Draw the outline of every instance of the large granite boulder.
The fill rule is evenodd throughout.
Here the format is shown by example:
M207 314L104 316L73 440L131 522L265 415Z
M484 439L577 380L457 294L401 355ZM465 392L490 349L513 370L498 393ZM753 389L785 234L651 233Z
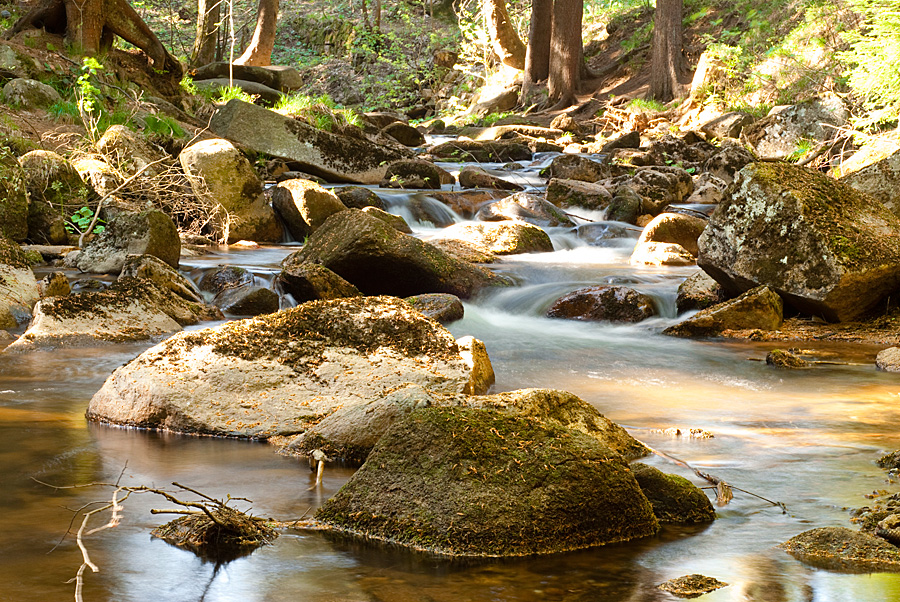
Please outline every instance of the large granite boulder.
M640 238L638 244L649 242L657 242L678 244L694 256L698 255L699 251L697 241L707 224L707 220L689 215L677 213L661 213L646 225Z
M38 284L24 253L19 246L7 238L0 236L0 330L14 328L30 319L32 310L39 297Z
M29 197L28 218L28 238L33 241L55 245L68 243L68 233L65 227L67 218L84 206L88 206L93 192L84 182L72 163L55 152L43 150L35 150L22 155L18 160L22 168Z
M302 165L305 170L331 181L342 181L369 184L377 184L382 180L388 164L412 155L392 146L381 145L362 138L348 137L319 130L302 122L255 105L234 99L218 110L210 122L210 129L218 135L255 150L296 162Z
M547 311L548 317L573 319L589 321L604 321L630 323L638 322L657 314L652 297L625 286L603 286L582 288L571 292L556 300Z
M457 260L434 246L398 231L383 221L360 210L348 210L331 216L308 240L291 261L323 265L351 283L365 294L388 294L404 297L427 292L445 292L467 299L483 287L507 283L503 278L477 266Z
M856 319L877 307L900 288L900 220L886 208L851 188L814 171L785 164L755 162L740 172L728 198L717 207L700 239L698 264L732 295L760 285L768 286L801 311L839 321Z
M757 287L731 300L704 309L687 319L664 330L662 334L684 337L702 337L715 336L727 330L740 330L755 329L767 331L777 330L783 322L783 308L782 301L778 294L766 287Z
M128 255L151 255L157 257L169 265L178 268L181 245L177 229L171 218L156 208L136 213L119 211L107 222L105 230L85 245L84 249L76 256L75 265L80 271L91 273L120 273Z
M391 297L360 297L327 301L315 301L276 313L247 320L229 322L213 328L176 334L114 372L91 401L86 415L93 420L140 427L258 439L302 433L335 412L381 399L403 386L414 385L438 396L483 392L472 389L472 371L451 334L440 325L416 312L407 302Z
M25 333L5 350L9 352L33 350L59 346L91 345L103 342L121 342L145 340L179 331L185 325L195 324L201 320L215 319L221 316L218 311L205 305L187 300L167 288L160 288L151 280L126 277L118 280L102 292L87 292L43 299L34 306L32 321Z
M229 141L221 139L210 139L191 144L180 153L179 160L198 201L208 206L216 221L212 225L216 230L216 234L223 237L227 234L228 241L249 240L260 242L279 242L283 234L282 228L264 194L261 181L244 155Z
M412 412L381 438L360 470L317 512L317 518L337 529L374 539L387 540L417 549L453 556L517 556L580 549L654 534L659 526L626 463L619 455L584 433L531 419L488 410L457 408L427 408Z
M494 254L503 255L538 252L549 252L553 251L552 241L547 233L537 226L523 222L508 220L499 222L469 222L459 223L444 229L438 234L440 239L452 239L472 244Z

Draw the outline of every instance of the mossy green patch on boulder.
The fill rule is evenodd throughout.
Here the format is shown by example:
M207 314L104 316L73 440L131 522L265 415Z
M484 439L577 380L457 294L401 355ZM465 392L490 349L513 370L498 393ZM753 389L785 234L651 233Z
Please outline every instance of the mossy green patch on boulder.
M754 163L740 171L725 200L717 207L699 241L699 265L733 295L761 285L768 286L799 310L835 321L854 320L872 311L900 288L900 219L882 205L850 187L812 170L781 163Z
M688 480L678 475L664 473L656 468L640 463L631 464L632 470L644 494L650 502L654 513L660 523L700 523L713 521L716 517L715 510L705 493Z
M641 493L628 466L620 456L584 433L490 410L455 408L426 408L412 413L381 438L362 468L319 511L316 517L342 531L440 554L458 556L517 556L574 550L651 535L659 528L648 501Z
M24 174L16 158L4 148L0 148L0 234L11 239L16 242L23 242L28 236L28 200Z
M36 150L19 157L18 162L22 167L30 200L28 215L28 225L29 239L50 244L62 244L68 242L68 234L65 228L66 219L81 208L90 205L89 201L97 195L84 182L71 162L53 151Z

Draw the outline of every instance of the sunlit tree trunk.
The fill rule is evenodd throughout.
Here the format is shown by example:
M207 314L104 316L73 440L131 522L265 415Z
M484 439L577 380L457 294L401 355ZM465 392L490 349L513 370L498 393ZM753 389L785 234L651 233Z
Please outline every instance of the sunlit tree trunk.
M651 76L648 97L664 102L672 100L679 92L679 81L685 70L684 59L682 53L682 22L683 0L657 0L654 18L654 28L651 51Z
M575 103L582 59L582 34L583 0L555 0L553 7L548 84L549 99L556 109L565 108Z
M234 61L236 64L258 66L267 66L271 64L271 56L274 48L279 4L279 0L259 0L256 28L250 43L244 53Z
M217 52L218 34L220 19L221 0L198 0L198 16L196 36L190 59L190 67L196 67L208 64L215 61Z
M503 64L518 69L524 69L526 49L511 22L507 10L505 0L482 0L482 11L490 38L493 51Z

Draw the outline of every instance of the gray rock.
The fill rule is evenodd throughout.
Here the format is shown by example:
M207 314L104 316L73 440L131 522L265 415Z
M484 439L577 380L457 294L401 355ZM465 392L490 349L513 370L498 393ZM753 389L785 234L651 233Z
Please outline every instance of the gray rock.
M697 259L689 251L680 245L675 243L647 242L641 242L634 247L629 263L633 265L655 265L682 266L693 265Z
M553 178L548 183L546 191L547 201L561 208L581 208L593 210L604 210L613 202L613 196L604 185L576 180Z
M727 298L724 290L719 283L714 280L702 270L698 270L678 286L676 298L676 308L679 313L694 310L700 310L724 302Z
M128 255L153 255L173 267L178 267L181 245L176 226L170 217L158 210L152 209L138 213L119 212L109 220L104 231L87 243L75 260L75 266L83 272L100 274L105 273L118 274L122 269Z
M243 65L236 64L232 65L225 61L218 61L192 69L189 74L196 83L204 80L233 78L239 80L261 84L269 88L279 89L275 73L266 67Z
M273 205L286 224L296 240L303 240L303 237L313 232L319 227L333 214L346 210L346 207L334 193L311 181L302 179L293 179L279 183L277 187L289 191L289 198L280 195L273 198Z
M890 347L879 352L876 357L876 367L880 370L888 372L900 372L900 347Z
M767 287L757 287L732 300L702 310L693 316L664 330L663 334L682 337L700 337L715 336L727 330L738 330L755 329L767 331L779 329L783 321L783 307L781 298Z
M332 190L347 208L363 209L369 206L384 210L384 205L381 199L375 192L368 188L356 186L335 187Z
M144 174L151 176L160 174L172 165L174 161L165 151L123 125L114 125L109 127L97 143L96 147L106 158L111 160L119 169L131 175L142 169Z
M840 181L867 195L871 196L889 208L895 215L900 216L900 152L896 152L890 155L872 163L861 167L856 170L841 177Z
M741 139L744 143L749 144L760 159L785 159L795 153L803 141L821 142L833 139L837 134L838 128L846 124L849 114L842 101L836 97L825 99L815 99L794 105L773 108L767 116L742 129Z
M316 129L301 122L235 99L230 101L213 116L210 127L218 135L258 151L298 162L306 169L331 181L345 181L376 185L382 180L388 164L409 156L395 148L373 143L367 140L338 135Z
M239 79L229 79L225 77L200 80L195 80L195 85L200 89L215 92L222 88L235 87L239 88L244 92L250 95L258 97L259 101L268 106L274 105L280 101L283 96L281 92L268 86L256 82Z
M698 129L708 136L716 138L739 138L744 127L748 126L754 122L754 118L750 114L740 111L731 111L711 119L701 124Z
M596 246L618 246L619 241L623 244L630 240L632 245L642 235L642 229L631 226L625 223L614 221L602 221L584 224L577 227L576 234L580 239L588 241L589 244Z
M253 316L275 312L279 310L279 297L274 291L264 287L252 285L225 289L216 295L213 300L213 304L224 312L232 315Z
M615 181L626 184L642 198L642 210L654 216L664 211L669 204L683 202L693 191L693 181L690 175L683 169L677 167L663 166L636 169L633 176L622 176Z
M554 205L537 194L523 192L519 192L502 199L485 204L478 211L475 216L475 220L497 222L495 221L516 220L542 227L554 227L559 226L574 227L574 223L567 214Z
M282 272L276 277L276 284L283 292L291 295L297 303L316 300L326 300L362 296L357 288L326 267L313 263L303 263L295 253L284 259Z
M187 301L198 303L203 303L203 299L197 286L171 266L154 255L130 255L126 256L119 278L133 278L149 280L159 287L170 291Z
M548 317L595 321L605 321L631 323L638 322L653 316L657 313L651 297L624 286L603 286L583 287L555 300L547 312Z
M608 220L622 222L630 224L636 224L638 217L644 213L642 197L630 187L626 185L619 185L615 187L613 197L608 207L606 216Z
M443 293L430 293L405 298L415 309L424 315L442 324L447 324L464 318L464 308L459 298L454 295Z
M732 183L736 174L747 165L754 161L754 157L736 141L725 141L722 145L721 150L712 156L704 163L702 171L716 177L727 184Z
M237 266L220 266L220 267L205 271L199 281L198 286L201 291L218 294L227 289L253 285L254 281L253 274L245 268Z
M641 141L640 132L636 131L631 131L609 140L604 143L600 150L600 154L606 154L616 149L623 148L636 149L640 147Z
M708 172L705 172L695 179L694 191L683 202L687 204L718 204L723 199L727 185L724 181Z
M3 93L7 103L30 109L45 108L61 100L60 94L52 87L32 79L16 78L4 85Z
M388 213L375 207L366 207L361 210L367 214L375 217L386 223L398 231L405 234L412 234L413 232L410 226L402 216Z
M4 149L0 149L0 235L11 239L16 242L23 242L28 236L28 220L29 210L26 183L23 170L14 156Z
M799 310L831 320L851 320L863 316L900 288L900 220L882 205L875 203L851 188L811 170L785 164L755 163L741 171L729 197L718 206L700 240L699 265L732 295L760 285L771 287Z

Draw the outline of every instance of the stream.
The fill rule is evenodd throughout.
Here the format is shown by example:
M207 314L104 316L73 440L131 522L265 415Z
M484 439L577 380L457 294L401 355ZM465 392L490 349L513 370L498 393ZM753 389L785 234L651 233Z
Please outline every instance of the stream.
M849 509L867 504L863 495L878 489L899 490L874 463L883 453L900 448L900 380L874 369L875 347L805 342L803 348L846 363L792 371L776 370L759 360L777 344L742 341L693 341L661 336L661 329L676 322L674 302L677 285L697 268L633 267L628 262L634 239L619 240L609 246L592 246L564 232L552 232L556 252L505 258L495 269L516 279L518 287L492 291L465 304L465 318L448 326L455 336L473 335L485 342L497 376L496 391L538 386L568 390L584 398L639 439L747 491L785 504L787 511L740 491L712 525L664 528L655 537L573 553L503 561L448 561L380 544L365 544L326 534L285 532L273 544L223 566L207 562L150 536L149 531L169 518L151 515L149 509L171 507L159 497L135 493L126 501L121 525L85 538L88 549L100 572L85 572L84 601L152 602L213 601L267 602L434 601L669 601L678 599L655 588L663 580L698 572L731 584L701 598L705 601L749 601L884 602L900 600L900 574L842 575L805 566L774 546L813 526L849 526ZM77 508L110 500L108 488L55 489L47 486L107 482L168 488L174 480L216 497L248 497L253 503L233 502L256 515L292 519L311 514L346 482L354 470L329 465L321 487L310 489L315 477L304 462L279 456L266 444L149 432L89 424L83 418L88 402L112 371L146 349L150 344L128 344L0 356L0 600L21 602L73 599L73 578L83 557L71 537L61 541ZM558 296L582 286L604 283L625 284L654 297L661 315L638 324L618 325L547 319L541 315ZM193 277L210 267L226 264L247 266L263 281L269 281L295 245L224 251L183 261L182 269ZM650 456L645 462L707 485L683 467ZM660 432L671 427L708 430L712 438L693 438ZM403 194L383 193L392 212L404 214ZM416 233L426 239L435 231L419 222ZM100 527L106 513L91 523Z

